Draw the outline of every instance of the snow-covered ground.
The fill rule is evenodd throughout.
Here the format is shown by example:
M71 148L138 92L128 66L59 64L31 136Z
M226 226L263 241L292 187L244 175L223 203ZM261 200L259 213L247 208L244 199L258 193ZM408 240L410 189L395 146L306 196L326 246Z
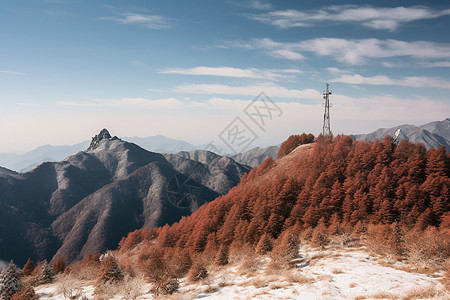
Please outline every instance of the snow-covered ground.
M259 267L243 270L237 263L211 270L208 278L199 283L188 283L184 277L180 282L180 289L178 293L170 296L158 298L178 299L346 299L450 299L450 293L443 291L443 287L439 281L441 274L426 274L410 271L396 263L391 265L380 257L370 255L364 248L334 249L321 250L308 248L304 248L299 252L303 255L297 262L297 267L289 270L267 270L267 259L260 259ZM58 294L58 288L54 285L39 286L36 290L41 299L64 299L62 294ZM93 299L93 284L86 283L83 287L83 292L89 299ZM151 293L141 295L138 299L155 299ZM143 285L141 291L149 291L150 285ZM113 299L122 299L119 295Z

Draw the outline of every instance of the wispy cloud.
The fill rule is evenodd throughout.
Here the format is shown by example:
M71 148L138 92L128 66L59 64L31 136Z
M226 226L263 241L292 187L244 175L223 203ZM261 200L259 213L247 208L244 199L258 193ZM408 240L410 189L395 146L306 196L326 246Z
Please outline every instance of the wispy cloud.
M123 13L118 17L114 16L106 17L99 18L99 20L107 20L115 22L121 24L132 24L141 26L146 28L155 29L159 29L170 28L172 24L168 18L158 15L139 14L135 13Z
M281 28L304 27L313 26L319 23L327 22L340 23L354 23L362 25L369 28L385 30L393 30L397 29L399 25L417 20L438 18L443 16L450 15L450 9L437 11L425 6L397 7L390 8L353 5L341 5L337 6L332 6L319 9L301 11L299 10L285 10L273 11L268 13L251 15L249 18Z
M291 77L295 74L299 74L304 73L300 70L296 69L287 69L265 70L254 68L245 68L225 67L227 66L219 67L212 67L198 66L200 67L188 68L169 68L159 72L159 73L164 74L172 74L193 75L216 76L225 77L244 78L259 79L274 80L278 78L286 78Z
M396 86L417 87L428 87L450 89L450 81L447 81L441 78L434 77L416 76L412 76L399 79L395 79L382 75L367 77L362 76L358 74L354 74L350 75L342 75L341 77L331 80L331 82L338 82L350 84L354 84L361 85L359 84L374 85L392 85Z
M94 99L87 101L78 102L70 101L59 101L55 103L66 106L83 107L115 107L119 108L134 107L149 109L171 109L180 108L184 106L183 102L174 98L160 99L153 100L144 98L136 98L124 98L119 100L111 99Z
M249 7L260 10L269 10L273 8L273 5L266 1L258 0L249 0L248 3Z
M423 62L421 65L425 67L450 67L450 61L440 61L436 62Z
M310 99L320 99L321 95L318 91L311 89L295 90L297 89L288 89L282 86L281 86L269 83L262 85L238 86L234 86L218 84L189 84L176 87L173 91L180 93L206 94L217 95L239 95L252 96L254 97L262 92L266 93L270 97L275 97L299 99L305 98Z
M0 73L15 75L25 75L25 73L21 72L6 70L0 70Z
M450 58L450 44L424 41L415 41L409 42L391 39L383 40L373 38L365 39L318 38L291 43L278 42L274 41L269 38L255 39L248 42L226 42L225 47L236 47L261 50L271 56L291 60L299 60L304 59L304 52L310 52L320 56L330 56L340 62L344 62L355 65L365 63L369 59L373 59L399 57L409 57L421 59L446 59Z

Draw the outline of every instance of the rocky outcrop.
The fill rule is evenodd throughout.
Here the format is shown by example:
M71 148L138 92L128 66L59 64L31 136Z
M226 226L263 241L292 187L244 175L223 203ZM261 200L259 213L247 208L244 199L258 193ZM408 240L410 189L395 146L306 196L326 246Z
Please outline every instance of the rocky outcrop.
M135 229L148 228L173 223L190 214L203 204L213 200L236 185L242 175L250 169L227 157L222 157L206 151L195 154L161 154L148 151L136 145L111 136L105 128L92 139L91 146L85 151L80 151L71 155L61 162L47 162L26 173L20 174L0 169L0 260L8 261L13 258L17 263L22 264L30 257L34 260L51 259L55 254L64 258L69 262L81 259L85 254L116 248L122 236Z
M100 144L100 142L105 140L107 141L118 140L118 138L117 136L111 137L111 136L108 130L104 128L104 129L101 130L99 134L98 134L93 137L89 147L88 147L87 151L93 150L97 148Z

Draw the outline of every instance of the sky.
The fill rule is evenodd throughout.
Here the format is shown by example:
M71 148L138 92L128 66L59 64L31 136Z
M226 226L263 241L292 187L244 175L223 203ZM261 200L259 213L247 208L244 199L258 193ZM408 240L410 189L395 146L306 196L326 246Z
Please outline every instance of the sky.
M71 145L88 139L105 127L114 135L146 137L159 134L193 143L225 146L236 152L259 146L278 144L292 134L308 133L319 134L322 130L324 108L322 94L328 81L331 91L331 129L334 134L368 133L378 128L407 124L419 125L450 117L450 34L450 4L446 1L268 1L258 0L186 1L26 0L1 0L0 8L0 152L27 151L44 144Z

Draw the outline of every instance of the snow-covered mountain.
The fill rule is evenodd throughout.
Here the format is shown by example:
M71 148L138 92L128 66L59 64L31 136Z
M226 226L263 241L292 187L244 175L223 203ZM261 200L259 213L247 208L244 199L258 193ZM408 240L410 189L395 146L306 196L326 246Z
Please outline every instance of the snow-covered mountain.
M381 139L387 135L393 136L398 129L402 129L398 139L404 139L413 143L421 143L428 149L433 148L438 148L442 146L446 147L447 151L450 151L450 118L446 118L445 120L432 122L421 126L409 125L406 124L389 128L381 128L369 134L363 134L353 135L354 138L358 140L370 140Z

